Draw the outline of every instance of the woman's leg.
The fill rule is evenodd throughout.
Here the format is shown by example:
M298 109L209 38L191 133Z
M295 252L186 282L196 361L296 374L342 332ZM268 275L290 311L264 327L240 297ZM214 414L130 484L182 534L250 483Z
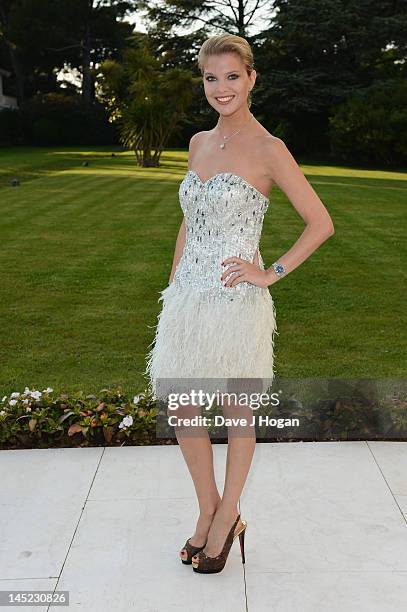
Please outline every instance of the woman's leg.
M217 556L221 551L229 531L239 512L238 503L249 472L256 445L256 434L255 427L242 425L228 428L228 447L224 490L221 502L212 521L208 536L208 541L205 547L205 553L209 556ZM248 407L224 407L223 411L226 418L230 416L244 418L250 423L253 415L252 409Z
M199 515L195 533L190 539L190 543L195 546L203 546L207 539L209 529L215 513L221 502L221 498L216 483L214 472L212 445L206 428L197 426L184 428L175 426L175 433L184 458L192 478L198 501L199 509ZM195 413L199 414L195 407L189 407L190 410L177 409L177 417L186 416L190 419ZM187 554L184 548L181 557L186 558Z

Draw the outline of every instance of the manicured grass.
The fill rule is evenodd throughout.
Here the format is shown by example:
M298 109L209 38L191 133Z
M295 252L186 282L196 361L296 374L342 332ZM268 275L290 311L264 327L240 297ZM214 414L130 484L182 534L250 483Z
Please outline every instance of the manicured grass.
M138 168L134 154L101 148L26 148L0 149L0 223L1 316L0 395L28 387L40 389L50 386L61 393L82 390L88 393L120 385L129 395L147 387L142 374L147 347L152 340L159 310L158 294L168 283L176 237L183 216L178 201L178 189L187 167L187 151L165 151L160 169ZM407 324L404 300L407 173L365 170L340 167L302 165L303 170L332 215L336 231L305 263L270 289L276 304L279 334L276 340L276 366L280 377L406 377L405 345ZM260 249L267 266L288 250L299 236L305 226L283 193L277 188L271 194ZM12 177L20 179L19 187L8 186Z

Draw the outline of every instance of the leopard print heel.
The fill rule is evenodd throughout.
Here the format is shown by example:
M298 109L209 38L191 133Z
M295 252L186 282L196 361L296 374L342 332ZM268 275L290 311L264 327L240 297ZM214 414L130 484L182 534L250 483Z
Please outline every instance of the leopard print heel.
M246 521L242 520L242 526L235 534L235 530L240 520L240 515L238 515L227 537L221 552L217 557L208 557L202 549L197 555L198 561L192 561L192 565L194 572L208 574L221 572L225 566L231 547L235 539L239 537L242 561L242 563L245 563L244 543L245 531L247 527Z

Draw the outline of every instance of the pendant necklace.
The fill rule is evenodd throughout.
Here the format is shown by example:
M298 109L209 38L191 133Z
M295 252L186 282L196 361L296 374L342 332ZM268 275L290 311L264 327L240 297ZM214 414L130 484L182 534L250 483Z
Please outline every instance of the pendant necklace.
M226 142L232 138L234 136L241 132L242 129L250 122L253 117L253 115L254 114L250 113L251 117L250 118L240 129L229 136L223 136L224 142L219 145L220 149L225 149ZM218 125L219 127L219 122Z

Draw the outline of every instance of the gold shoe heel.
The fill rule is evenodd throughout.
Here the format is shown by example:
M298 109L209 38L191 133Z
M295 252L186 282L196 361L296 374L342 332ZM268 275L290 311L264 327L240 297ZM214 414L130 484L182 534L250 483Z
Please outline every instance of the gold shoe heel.
M245 535L247 526L247 522L243 520L242 521L243 525L241 529L233 536L235 540L238 536L239 538L240 548L241 552L242 564L245 564L245 552L244 547Z

